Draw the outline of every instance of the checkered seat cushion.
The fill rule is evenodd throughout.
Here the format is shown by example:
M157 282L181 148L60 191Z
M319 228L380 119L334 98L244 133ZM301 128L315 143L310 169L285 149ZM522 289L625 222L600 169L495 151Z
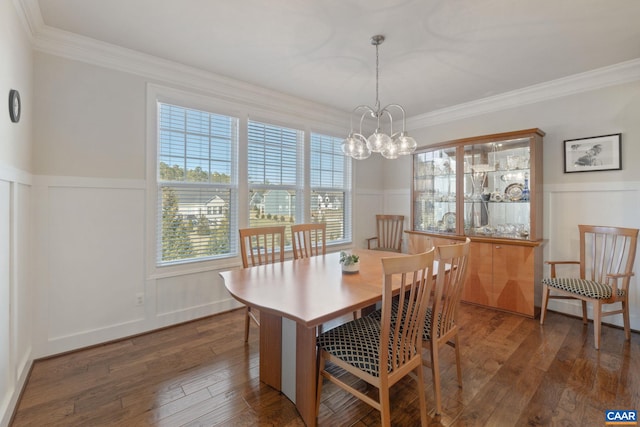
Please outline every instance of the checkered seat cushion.
M612 288L609 284L601 283L596 281L576 278L546 278L542 280L542 284L565 291L591 298L598 299L609 299L612 295ZM625 295L625 291L620 289L616 290L619 298Z
M432 317L433 315L432 310L429 306L426 310L424 331L423 332L423 341L430 341L431 337L430 337ZM396 319L397 321L397 316L399 305L398 299L394 298L392 301L391 318L391 325L395 325ZM377 310L367 315L381 322L381 310ZM405 309L406 312L406 306Z
M365 316L349 322L327 331L317 337L317 344L319 348L323 349L342 360L376 377L380 377L379 355L381 327L380 321L373 316ZM391 360L391 349L389 349L389 360ZM390 364L387 369L390 370Z

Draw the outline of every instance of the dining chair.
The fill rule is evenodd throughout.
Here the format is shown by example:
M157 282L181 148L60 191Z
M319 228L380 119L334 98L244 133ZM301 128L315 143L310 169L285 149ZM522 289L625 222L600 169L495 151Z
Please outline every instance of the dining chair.
M402 244L404 220L404 215L376 215L376 229L377 235L366 239L368 249L381 250L385 251L398 252L402 252Z
M308 258L312 256L322 255L326 255L326 223L307 223L305 224L296 224L291 226L293 253L294 259L299 259ZM323 330L322 324L317 327L317 333L320 334ZM358 318L358 311L353 311L353 319Z
M299 224L291 225L293 253L294 259L307 258L313 256L326 254L326 223L307 223L305 224Z
M435 257L438 262L438 268L435 289L431 304L427 309L423 338L423 347L429 351L430 360L423 359L423 365L431 367L436 405L436 414L442 414L439 350L446 345L453 347L455 351L458 384L462 388L462 374L458 333L458 323L457 318L462 292L468 273L467 267L470 248L470 240L468 237L464 243L438 246L435 249Z
M239 229L240 243L240 250L244 269L245 268L284 261L285 247L285 226L270 226L266 227L260 227ZM244 341L248 342L250 322L253 321L259 326L260 322L250 306L245 307L246 314L245 317L245 332Z
M628 305L630 279L634 275L633 270L639 229L605 226L578 225L580 244L580 261L546 261L550 266L550 277L542 279L542 302L540 324L544 324L545 317L549 299L576 299L582 302L583 323L588 325L587 303L593 304L594 344L596 349L600 349L601 317L617 314L623 314L625 338L630 341L629 303ZM558 277L556 267L561 265L579 265L579 273ZM621 302L621 308L603 312L603 305Z
M318 336L317 340L318 352L318 368L316 402L316 415L319 413L323 379L327 379L379 411L382 426L391 426L390 388L402 378L412 372L417 384L417 391L419 399L421 424L427 426L425 393L422 374L421 348L421 339L425 323L424 319L429 297L433 288L433 270L434 250L419 254L382 258L383 284L381 317L365 316L329 330ZM378 389L378 400L374 399L343 380L341 373L325 367L328 361ZM392 302L394 291L395 287L404 298L405 303L398 306L404 308L396 315L403 320L392 323Z

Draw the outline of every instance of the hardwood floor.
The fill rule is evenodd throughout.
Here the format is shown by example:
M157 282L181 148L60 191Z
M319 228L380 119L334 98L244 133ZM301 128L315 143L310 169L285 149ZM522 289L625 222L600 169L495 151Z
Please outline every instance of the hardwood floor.
M13 426L228 426L303 426L294 405L284 396L258 380L258 330L252 325L249 345L243 343L243 310L238 310L136 337L36 362L14 417ZM434 403L430 370L425 368L425 384L431 425L460 426L574 426L603 425L605 409L640 409L640 336L633 332L631 342L625 341L622 329L603 326L601 351L593 348L593 325L583 326L581 320L550 312L543 328L534 320L463 304L461 308L461 344L464 387L457 386L453 349L447 348L441 351L444 414L438 419L432 416ZM331 384L324 385L318 422L322 426L379 426L379 413ZM418 408L413 379L406 378L392 389L393 423L402 426L419 425Z

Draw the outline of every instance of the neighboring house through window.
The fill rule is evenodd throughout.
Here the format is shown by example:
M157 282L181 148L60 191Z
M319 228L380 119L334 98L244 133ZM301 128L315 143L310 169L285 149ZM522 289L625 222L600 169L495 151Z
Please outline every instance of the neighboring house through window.
M249 223L251 227L279 225L288 225L298 222L302 222L302 207L297 204L302 202L304 188L303 163L304 132L300 130L249 120L248 125L248 163L249 217ZM290 231L288 226L286 232L286 247L291 245Z
M327 238L327 243L343 242L351 239L350 215L351 187L350 159L341 152L341 145L342 139L315 133L311 133L310 176L311 200L311 222L326 222Z
M208 259L228 255L235 252L230 228L236 213L231 209L237 192L234 182L236 149L238 137L238 119L163 103L158 103L158 189L158 241L157 264L162 265L178 261Z

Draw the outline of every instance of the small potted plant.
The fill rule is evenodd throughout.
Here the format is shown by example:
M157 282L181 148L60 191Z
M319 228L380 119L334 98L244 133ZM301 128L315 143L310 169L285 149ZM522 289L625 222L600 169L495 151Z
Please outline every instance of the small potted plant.
M355 273L359 271L359 256L354 254L350 254L346 252L342 251L340 254L340 259L339 261L342 266L343 273Z

